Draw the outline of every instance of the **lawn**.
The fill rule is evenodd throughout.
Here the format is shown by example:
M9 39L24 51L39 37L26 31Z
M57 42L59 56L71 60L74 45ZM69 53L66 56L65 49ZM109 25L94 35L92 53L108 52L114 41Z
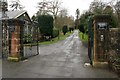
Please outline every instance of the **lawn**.
M67 35L63 35L63 33L60 34L59 39L58 37L54 38L50 41L39 42L40 46L41 45L45 44L44 45L48 44L52 44L65 39L73 33L72 31L71 33L69 32L67 33L65 34Z
M69 32L67 33L65 34L67 35L63 35L63 33L60 33L59 39L58 37L54 38L53 39L49 41L39 42L38 44L42 45L52 44L65 39L73 33L72 31L71 33ZM30 44L24 44L24 46L25 46L38 45L36 44L38 43L32 43Z

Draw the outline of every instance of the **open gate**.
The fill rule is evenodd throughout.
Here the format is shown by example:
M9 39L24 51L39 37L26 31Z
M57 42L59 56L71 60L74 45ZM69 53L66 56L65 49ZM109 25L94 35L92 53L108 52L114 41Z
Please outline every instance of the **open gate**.
M37 28L36 24L30 24L31 26L31 28L28 27L27 30L25 26L28 26L28 24L26 24L26 21L18 19L2 19L2 57L6 59L7 58L9 60L13 60L18 61L29 57L35 55L39 54L38 38L38 26ZM25 40L27 40L30 39L30 42L26 44L25 42L24 44ZM28 34L32 37L24 36L25 34L28 35ZM29 30L29 33L26 33L25 28L28 32ZM35 33L34 35L32 34ZM36 39L33 39L34 38Z

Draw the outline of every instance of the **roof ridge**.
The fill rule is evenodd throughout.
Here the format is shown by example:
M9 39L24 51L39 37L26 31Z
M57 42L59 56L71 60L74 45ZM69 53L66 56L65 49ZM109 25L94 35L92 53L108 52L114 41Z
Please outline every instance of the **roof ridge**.
M20 14L17 15L13 18L16 18L20 16L24 13L28 11L25 10L22 10Z

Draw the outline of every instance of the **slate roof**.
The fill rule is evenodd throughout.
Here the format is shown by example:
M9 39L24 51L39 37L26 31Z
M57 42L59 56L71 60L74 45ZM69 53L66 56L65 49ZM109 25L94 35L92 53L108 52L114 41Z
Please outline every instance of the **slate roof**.
M19 10L15 11L8 11L6 12L8 17L10 18L8 19L16 19L22 15L23 14L28 12L26 10L22 10L18 11ZM2 12L0 12L0 21L2 18ZM27 14L30 21L31 21L31 20L28 14Z

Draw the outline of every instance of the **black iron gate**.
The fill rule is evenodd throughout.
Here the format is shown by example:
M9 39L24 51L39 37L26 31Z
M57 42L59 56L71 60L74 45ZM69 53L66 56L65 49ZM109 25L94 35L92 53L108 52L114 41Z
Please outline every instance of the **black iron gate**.
M92 17L89 17L88 22L88 56L90 60L90 64L92 65L92 59L93 47L93 26Z
M24 46L23 45L24 51L24 58L27 58L31 56L38 55L39 53L39 48L38 41L38 37L39 33L38 32L39 30L37 26L37 23L35 23L29 24L29 23L25 25L24 30L23 40Z

